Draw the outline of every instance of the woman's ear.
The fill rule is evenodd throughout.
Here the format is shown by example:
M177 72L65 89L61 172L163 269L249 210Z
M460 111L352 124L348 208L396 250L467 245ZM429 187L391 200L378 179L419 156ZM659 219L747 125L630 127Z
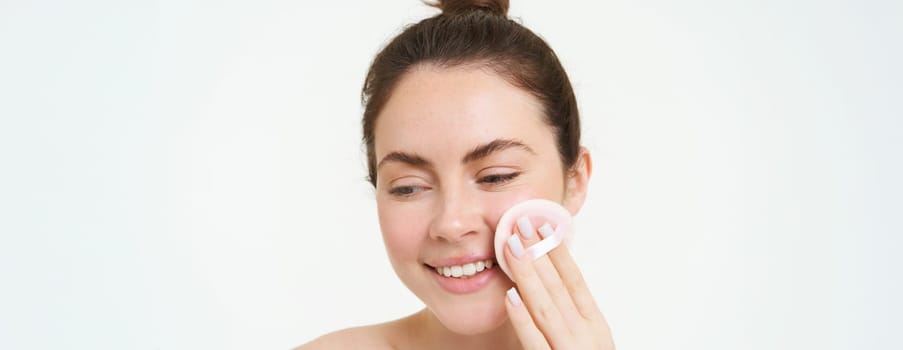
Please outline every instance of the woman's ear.
M572 215L576 215L583 206L588 189L588 185L592 171L592 163L590 153L586 148L581 146L578 155L577 159L574 165L566 174L566 178L565 197L563 202L564 206Z

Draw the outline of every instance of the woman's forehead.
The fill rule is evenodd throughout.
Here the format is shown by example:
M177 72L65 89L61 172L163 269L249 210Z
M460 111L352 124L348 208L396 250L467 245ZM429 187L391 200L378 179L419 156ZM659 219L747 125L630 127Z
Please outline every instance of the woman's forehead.
M410 72L399 82L376 121L374 137L376 157L386 153L399 150L424 152L442 150L446 153L463 153L477 145L486 143L496 139L516 139L528 144L535 143L545 143L543 139L552 137L551 129L544 123L541 105L537 99L527 92L510 84L499 76L481 69L453 68L449 69L417 69Z

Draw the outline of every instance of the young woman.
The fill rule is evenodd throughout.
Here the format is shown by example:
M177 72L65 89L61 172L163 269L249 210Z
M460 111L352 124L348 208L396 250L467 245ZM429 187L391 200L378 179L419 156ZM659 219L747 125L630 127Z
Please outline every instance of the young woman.
M442 13L413 25L391 41L375 58L364 83L363 138L367 148L369 178L375 188L379 220L387 252L397 276L427 307L413 315L387 323L343 330L318 338L300 349L614 349L608 326L564 244L535 260L522 256L521 250L505 247L504 256L496 256L494 246L496 224L507 209L524 200L538 198L556 201L575 215L584 203L592 167L589 153L580 144L580 127L576 100L567 76L551 48L531 31L506 17L508 2L504 0L439 1ZM542 238L529 226L518 226L519 243L528 248ZM514 280L508 278L496 265L505 258ZM441 272L446 268L466 272L448 276Z

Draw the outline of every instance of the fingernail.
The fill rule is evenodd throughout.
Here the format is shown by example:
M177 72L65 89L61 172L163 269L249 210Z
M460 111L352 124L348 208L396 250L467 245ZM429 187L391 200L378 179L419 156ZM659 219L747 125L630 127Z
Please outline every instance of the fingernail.
M522 305L522 301L516 289L516 288L513 287L508 290L507 291L507 296L510 301L514 306L518 306Z
M521 234L525 239L529 239L533 238L535 232L529 217L523 216L517 220L517 225L519 230Z
M552 236L554 235L554 231L549 223L546 223L538 229L543 238L547 238Z
M511 251L516 258L520 258L525 254L524 248L520 239L517 235L511 235L508 239L508 244Z

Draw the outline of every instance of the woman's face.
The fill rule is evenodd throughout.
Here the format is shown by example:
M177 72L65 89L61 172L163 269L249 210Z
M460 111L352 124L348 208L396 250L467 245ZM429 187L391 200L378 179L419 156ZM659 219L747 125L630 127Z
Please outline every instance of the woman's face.
M536 98L487 70L472 67L440 68L433 66L416 66L401 79L378 117L374 130L377 171L376 195L380 225L388 255L395 271L405 285L417 295L447 328L459 334L477 334L492 330L506 322L504 294L513 284L496 265L493 241L496 224L505 210L526 199L540 198L564 202L566 184L552 128L543 121L542 107ZM485 260L493 260L492 267L469 276L447 277L436 271L448 267L452 273L473 274Z

